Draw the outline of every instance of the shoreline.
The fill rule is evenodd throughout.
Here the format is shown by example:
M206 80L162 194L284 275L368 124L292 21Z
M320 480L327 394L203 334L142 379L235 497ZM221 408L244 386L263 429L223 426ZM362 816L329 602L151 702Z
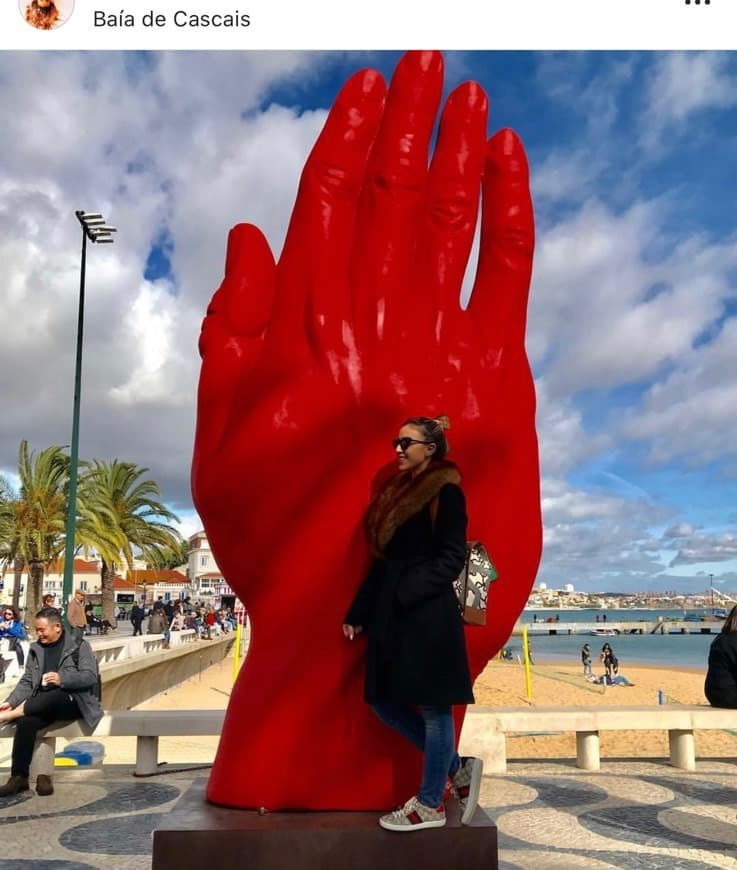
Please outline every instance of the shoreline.
M705 680L706 674L706 661L703 667L692 666L688 665L670 665L633 661L628 661L627 670L639 669L656 671L679 672L691 674L700 674ZM559 658L533 655L536 664L532 667L541 666L568 666L582 670L582 666L572 665L570 657L562 656ZM592 669L596 670L595 664L592 660Z

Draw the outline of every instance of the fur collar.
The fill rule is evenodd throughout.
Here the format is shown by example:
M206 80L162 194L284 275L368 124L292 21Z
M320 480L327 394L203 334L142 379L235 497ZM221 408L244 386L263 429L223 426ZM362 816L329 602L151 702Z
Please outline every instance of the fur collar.
M436 497L444 485L450 483L459 484L461 479L460 473L454 463L444 460L439 460L431 463L425 471L415 477L411 476L409 472L402 472L393 476L387 481L369 506L366 516L366 532L371 554L375 557L382 557L386 547L397 529L412 516L419 512Z

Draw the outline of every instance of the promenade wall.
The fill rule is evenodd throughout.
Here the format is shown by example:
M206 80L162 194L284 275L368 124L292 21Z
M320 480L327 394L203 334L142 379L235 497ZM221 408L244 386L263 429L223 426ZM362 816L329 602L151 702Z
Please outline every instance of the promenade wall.
M103 707L107 710L129 709L201 673L233 653L234 633L225 634L210 640L194 640L194 632L183 632L182 642L167 649L163 647L162 636L124 637L93 639L92 646L99 663L103 689ZM0 687L0 698L6 698L17 683L16 677L8 680Z

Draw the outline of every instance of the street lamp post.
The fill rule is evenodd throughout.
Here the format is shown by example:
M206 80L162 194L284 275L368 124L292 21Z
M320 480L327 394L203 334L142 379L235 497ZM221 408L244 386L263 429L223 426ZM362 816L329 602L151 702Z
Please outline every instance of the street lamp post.
M76 522L76 508L81 381L86 265L86 255L87 241L98 244L112 244L116 228L108 225L100 213L87 213L77 210L75 214L80 224L82 231L81 265L76 350L72 435L70 450L69 489L67 511L62 601L65 612L72 593Z

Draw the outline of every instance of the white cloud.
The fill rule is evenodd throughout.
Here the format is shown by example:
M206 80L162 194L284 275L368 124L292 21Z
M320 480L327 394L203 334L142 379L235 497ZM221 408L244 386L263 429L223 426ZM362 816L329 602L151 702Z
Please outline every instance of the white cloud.
M536 380L537 407L536 424L540 442L542 475L551 478L560 477L607 447L612 443L608 433L587 431L583 426L582 415L568 400L550 396L544 376L543 377Z
M572 217L543 232L539 241L531 303L530 345L533 352L533 364L544 371L551 396L566 395L585 389L605 389L657 376L664 363L672 364L688 353L700 334L722 314L723 299L735 292L730 283L731 271L737 262L737 251L732 241L715 245L702 238L690 237L655 262L651 252L662 247L663 202L640 202L618 215L599 202L589 201Z
M645 148L661 144L663 135L676 129L690 133L696 132L691 124L686 130L685 124L694 114L708 109L729 107L737 105L737 93L734 86L733 59L729 53L707 52L665 52L657 55L645 92L645 104L641 118L641 143Z
M542 563L538 578L555 586L572 581L577 588L602 588L602 574L617 572L619 579L606 585L606 589L627 588L639 585L659 574L666 568L660 554L663 545L648 529L666 518L671 511L667 508L641 500L631 500L577 489L561 480L543 478L542 503L545 531Z
M80 232L73 213L76 208L99 210L120 229L114 246L88 250L80 454L102 458L117 456L149 466L171 503L186 505L198 368L197 339L206 304L221 278L227 229L242 219L260 223L278 248L283 238L300 168L325 115L322 111L299 113L278 107L261 113L259 103L270 86L296 76L308 81L326 57L313 53L171 53L152 55L7 53L0 58L5 142L0 178L0 259L4 263L3 314L6 327L0 347L0 387L6 406L0 422L0 464L13 468L19 440L27 436L35 447L69 443L79 271ZM143 280L149 248L166 229L174 245L172 260L178 286Z
M649 442L648 456L651 461L661 463L680 457L704 464L737 453L733 435L737 425L737 383L733 377L737 367L737 321L729 319L715 339L687 352L669 376L653 385L646 393L640 406L622 418L620 430L623 437Z
M737 533L724 533L719 535L713 535L689 536L679 541L679 548L677 554L670 563L671 567L687 564L699 564L729 561L737 558Z

